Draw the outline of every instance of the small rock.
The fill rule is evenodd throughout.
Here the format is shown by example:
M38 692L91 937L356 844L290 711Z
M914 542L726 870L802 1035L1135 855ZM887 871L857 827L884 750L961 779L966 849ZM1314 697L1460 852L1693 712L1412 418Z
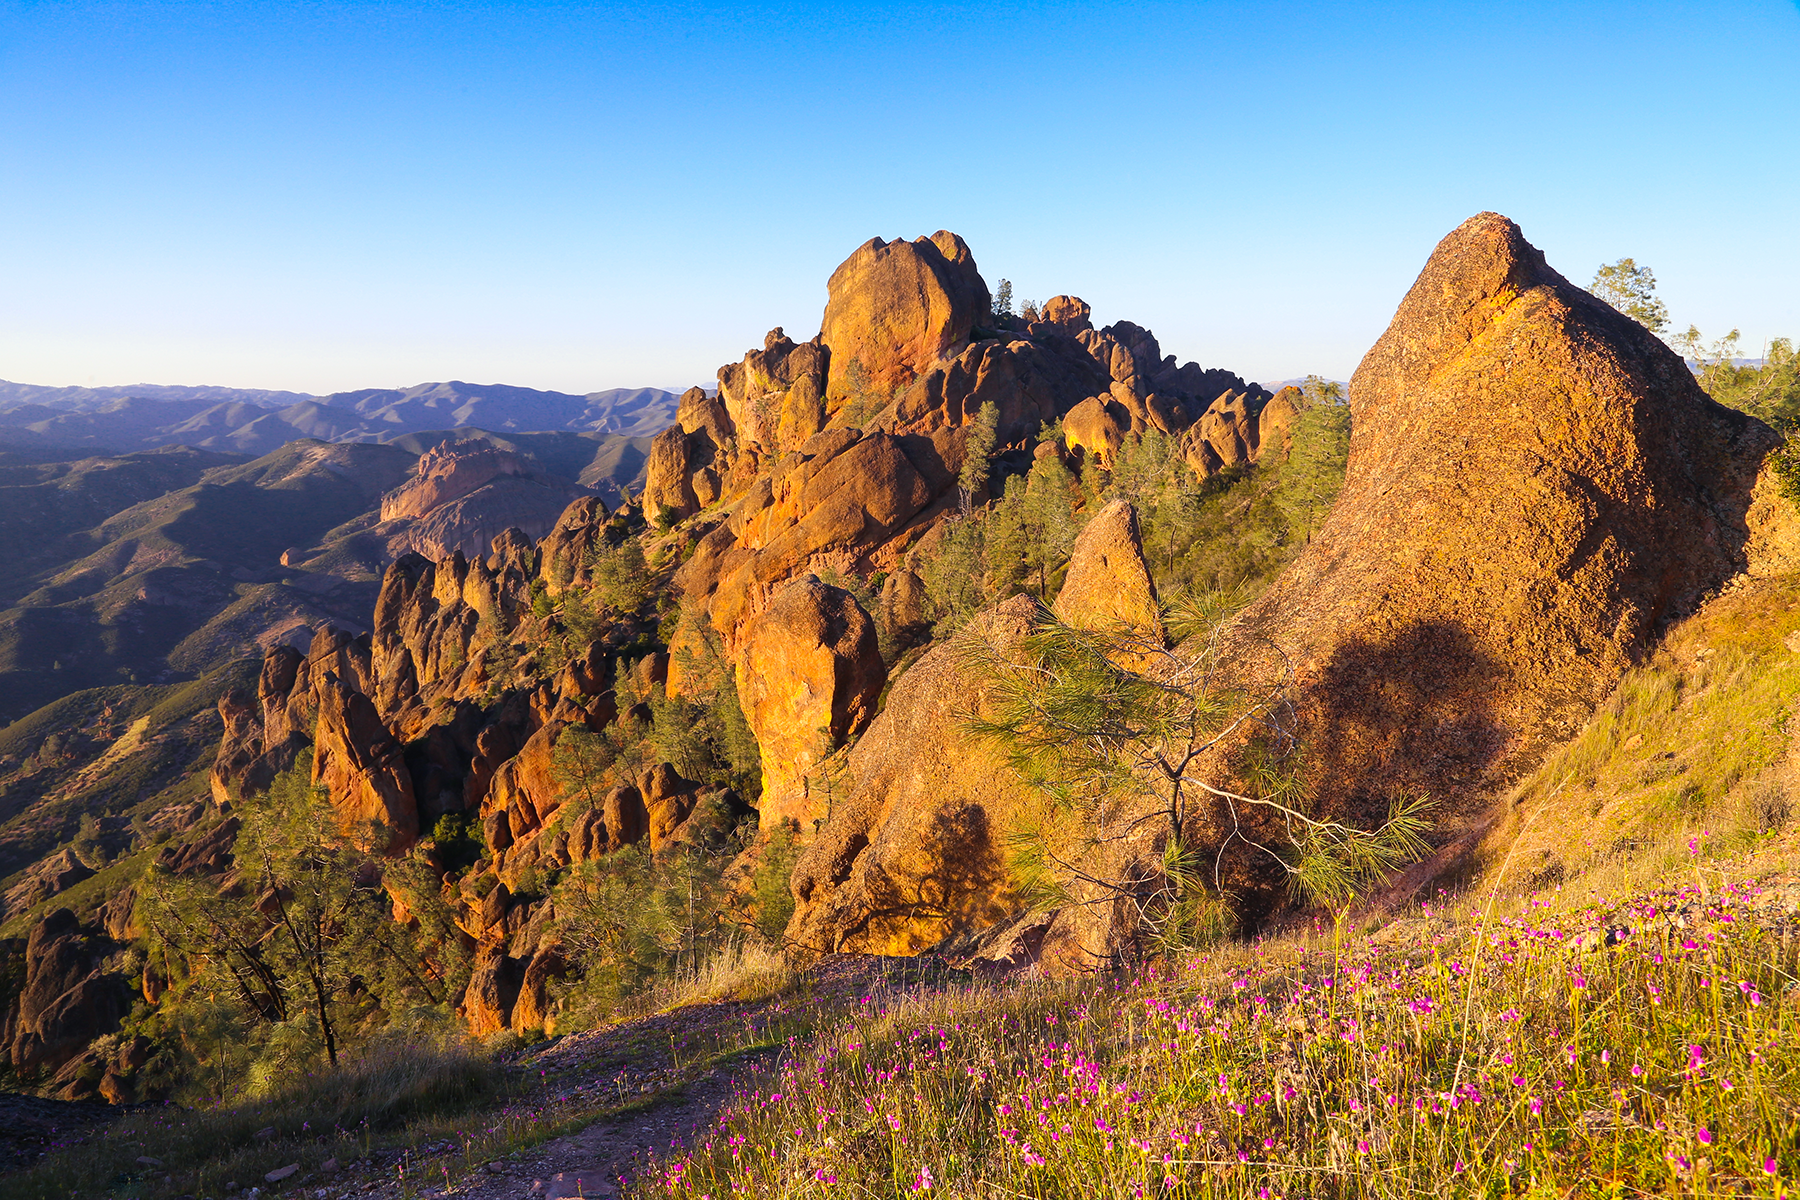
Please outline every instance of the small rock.
M300 1166L297 1162L273 1170L265 1175L265 1182L272 1184L278 1183L291 1177L299 1172Z
M257 1140L265 1141L273 1139L276 1133L275 1127L271 1126L254 1132L253 1137Z
M598 1172L559 1172L547 1182L541 1180L534 1183L532 1191L544 1200L587 1200L591 1198L609 1198L616 1195L616 1185Z
M334 1156L321 1163L319 1168L320 1172L328 1175L336 1173L339 1169L339 1165L338 1161Z
M228 1181L225 1186L225 1195L233 1195L237 1193L240 1187L238 1183L234 1181Z
M136 1159L137 1165L154 1168L161 1168L165 1166L163 1160L150 1156L141 1156Z
M484 1169L491 1174L500 1175L505 1173L504 1167L499 1162L487 1162Z

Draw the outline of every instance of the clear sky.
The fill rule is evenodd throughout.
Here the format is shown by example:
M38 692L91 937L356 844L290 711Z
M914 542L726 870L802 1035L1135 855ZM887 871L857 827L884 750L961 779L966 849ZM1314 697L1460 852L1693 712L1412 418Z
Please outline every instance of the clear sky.
M1126 317L1155 329L1167 351L1259 379L1351 372L1442 234L1483 208L1507 213L1578 284L1621 255L1653 266L1676 327L1800 337L1800 9L1793 0L1704 3L1210 3L700 4L0 3L0 378L47 384L199 383L323 392L454 378L578 391L705 380L779 324L801 339L817 332L829 271L866 238L961 232L990 282L1007 275L1019 297L1080 294L1103 323Z

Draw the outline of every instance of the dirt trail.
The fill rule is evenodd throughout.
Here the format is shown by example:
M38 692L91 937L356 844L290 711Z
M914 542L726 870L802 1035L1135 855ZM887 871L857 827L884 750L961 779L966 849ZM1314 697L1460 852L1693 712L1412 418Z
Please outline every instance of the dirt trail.
M606 1106L616 1109L568 1134L468 1170L463 1148L451 1142L423 1147L400 1162L354 1165L361 1179L342 1178L304 1190L308 1200L342 1200L357 1196L394 1200L563 1200L564 1196L607 1200L620 1194L621 1183L649 1173L673 1150L703 1139L738 1092L752 1090L778 1071L789 1048L779 1035L806 1022L812 1014L842 1010L864 997L888 1002L897 994L943 984L951 974L937 960L834 956L809 974L802 987L765 1001L698 1004L568 1036L521 1058L516 1069L541 1078L546 1106ZM414 1182L406 1187L398 1167Z

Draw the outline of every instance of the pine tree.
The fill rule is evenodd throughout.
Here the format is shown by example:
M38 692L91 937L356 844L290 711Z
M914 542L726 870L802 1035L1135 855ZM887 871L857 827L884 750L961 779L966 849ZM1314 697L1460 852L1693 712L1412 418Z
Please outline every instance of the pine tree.
M274 1028L299 1018L315 1029L331 1066L363 1027L382 1022L386 1008L407 1003L441 1004L449 998L448 982L413 943L411 930L392 921L392 899L386 894L379 865L362 847L374 841L371 830L343 831L323 789L310 783L310 760L304 757L260 796L242 798L235 808L241 823L234 847L235 870L223 887L213 878L175 875L155 866L145 878L138 912L155 951L186 966L186 990L222 989L235 999L245 1020Z
M964 445L964 462L959 478L959 495L961 511L967 517L973 504L985 499L991 470L990 458L996 445L998 416L996 406L990 401L982 404L969 425Z
M1237 841L1280 866L1296 890L1308 898L1342 904L1369 880L1426 852L1424 799L1397 795L1384 822L1372 830L1315 815L1297 770L1299 746L1288 731L1286 687L1251 686L1233 677L1221 633L1234 612L1228 600L1177 598L1162 615L1174 643L1127 627L1098 631L1070 627L1045 611L1014 654L1002 654L976 638L963 645L966 664L987 686L979 711L967 727L1005 754L1014 772L1083 833L1080 845L1061 845L1043 828L1017 830L1015 870L1031 885L1049 889L1077 880L1137 906L1141 925L1153 940L1179 940L1217 917L1220 882L1216 864L1228 845ZM1150 877L1107 878L1092 865L1103 840L1119 835L1114 823L1129 811L1134 828L1152 820L1163 856L1162 869ZM1217 750L1250 735L1240 780L1219 773ZM1210 825L1228 831L1219 845L1198 845L1195 831Z
M1625 315L1637 320L1653 333L1660 334L1668 325L1668 307L1655 295L1656 283L1653 271L1648 267L1639 267L1632 258L1624 258L1599 267L1589 289L1591 293Z

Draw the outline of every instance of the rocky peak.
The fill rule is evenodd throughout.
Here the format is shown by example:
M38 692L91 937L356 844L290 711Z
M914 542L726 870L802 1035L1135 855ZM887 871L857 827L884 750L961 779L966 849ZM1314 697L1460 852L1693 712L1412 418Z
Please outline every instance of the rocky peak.
M1663 626L1745 565L1746 513L1758 467L1778 439L1765 425L1708 399L1678 356L1640 325L1566 281L1508 218L1483 212L1442 240L1352 381L1353 430L1346 484L1329 518L1304 553L1246 615L1246 624L1294 650L1317 772L1336 795L1373 797L1399 785L1425 789L1455 808L1520 770L1549 738L1569 735Z
M420 457L414 478L382 496L378 531L384 535L394 558L412 551L437 560L458 551L470 557L481 554L499 534L516 527L533 539L547 533L572 499L588 494L590 490L546 475L526 456L479 441L458 441L431 448Z
M1082 299L1067 295L1058 295L1045 302L1039 310L1039 324L1055 327L1073 336L1091 330L1091 307Z
M832 356L826 392L833 400L862 393L886 394L913 382L943 358L967 343L976 324L991 312L992 300L967 245L956 234L940 230L929 238L888 242L876 237L857 249L830 277L820 336Z
M382 521L423 516L438 507L467 495L483 485L502 475L521 476L532 474L531 466L520 456L482 442L448 442L427 450L418 460L414 478L383 496L381 503Z

